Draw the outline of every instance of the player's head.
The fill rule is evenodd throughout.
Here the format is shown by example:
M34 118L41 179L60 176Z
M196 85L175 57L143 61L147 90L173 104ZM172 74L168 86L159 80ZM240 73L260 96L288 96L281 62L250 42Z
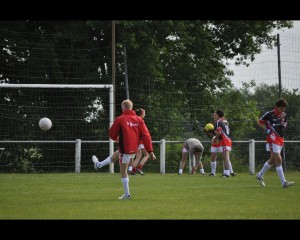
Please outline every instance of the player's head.
M137 109L135 111L137 116L139 116L143 118L145 117L145 110L142 108Z
M225 117L224 116L224 111L221 109L217 109L219 110L215 110L217 111L215 112L219 118Z
M280 108L281 107L286 108L288 104L286 100L282 98L281 98L277 100L275 106L276 104L276 107Z
M287 106L288 105L286 100L282 98L281 98L277 100L275 106L277 107L275 107L279 114L282 114L285 110Z
M121 105L123 111L124 110L132 110L133 106L133 104L131 100L127 99L123 101Z

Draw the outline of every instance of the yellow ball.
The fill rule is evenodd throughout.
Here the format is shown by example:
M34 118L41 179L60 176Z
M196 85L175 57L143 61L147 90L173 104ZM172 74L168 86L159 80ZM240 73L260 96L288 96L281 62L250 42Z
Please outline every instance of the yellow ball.
M209 123L205 125L205 131L210 132L208 131L214 130L214 125L210 123Z

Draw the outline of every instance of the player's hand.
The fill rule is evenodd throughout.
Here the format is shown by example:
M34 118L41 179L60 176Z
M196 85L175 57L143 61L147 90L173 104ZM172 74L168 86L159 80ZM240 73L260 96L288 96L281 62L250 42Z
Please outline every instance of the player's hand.
M206 130L205 132L208 138L212 138L213 136L213 132L209 131L207 132Z
M267 128L265 131L265 132L268 136L272 131L271 130Z
M281 126L284 128L286 128L287 124L287 122L281 122Z
M155 156L154 152L152 152L148 155L150 155L151 160L156 160L156 156Z
M217 144L219 143L219 138L215 136L212 138L212 143Z

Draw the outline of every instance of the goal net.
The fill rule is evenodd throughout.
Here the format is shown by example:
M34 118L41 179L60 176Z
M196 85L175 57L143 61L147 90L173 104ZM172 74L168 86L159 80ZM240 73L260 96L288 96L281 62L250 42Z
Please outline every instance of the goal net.
M0 171L9 172L74 172L74 163L75 165L75 172L92 170L91 155L101 153L107 155L113 152L113 142L109 139L108 130L112 123L114 118L113 85L93 84L87 85L81 84L77 85L73 84L0 84L0 124L1 128L0 135L0 147L5 149L0 164ZM53 125L50 130L46 131L41 130L38 125L39 120L44 117L51 119Z

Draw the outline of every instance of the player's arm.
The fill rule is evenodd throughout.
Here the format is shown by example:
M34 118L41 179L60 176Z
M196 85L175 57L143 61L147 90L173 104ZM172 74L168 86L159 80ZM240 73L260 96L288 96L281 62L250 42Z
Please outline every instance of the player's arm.
M220 137L222 130L222 129L223 128L219 127L215 130L214 131L215 136L213 137L212 141L214 144L218 144L219 142Z
M267 121L266 121L262 119L258 119L257 122L260 128L262 128L265 132L266 134L270 134L271 132L271 131L267 126Z
M212 143L214 144L218 144L219 142L219 137L215 136L212 138Z
M156 160L156 157L153 151L152 139L149 131L143 119L141 119L141 125L140 123L141 130L140 128L141 136L141 140L143 141L145 148L149 154L150 159L152 160Z
M119 131L120 127L119 122L120 121L116 120L115 121L112 125L109 130L109 136L112 140L117 141L119 140Z
M258 119L257 122L260 128L263 128L261 129L266 130L267 129L266 125L266 121L262 120L263 119Z
M156 156L155 156L154 152L150 152L149 155L150 159L152 160L156 160Z
M282 121L281 119L281 125L284 130L287 126L288 125L287 120L287 114L283 112L281 117Z
M205 132L207 136L208 137L212 139L215 135L214 130L208 130L210 131L205 131Z

